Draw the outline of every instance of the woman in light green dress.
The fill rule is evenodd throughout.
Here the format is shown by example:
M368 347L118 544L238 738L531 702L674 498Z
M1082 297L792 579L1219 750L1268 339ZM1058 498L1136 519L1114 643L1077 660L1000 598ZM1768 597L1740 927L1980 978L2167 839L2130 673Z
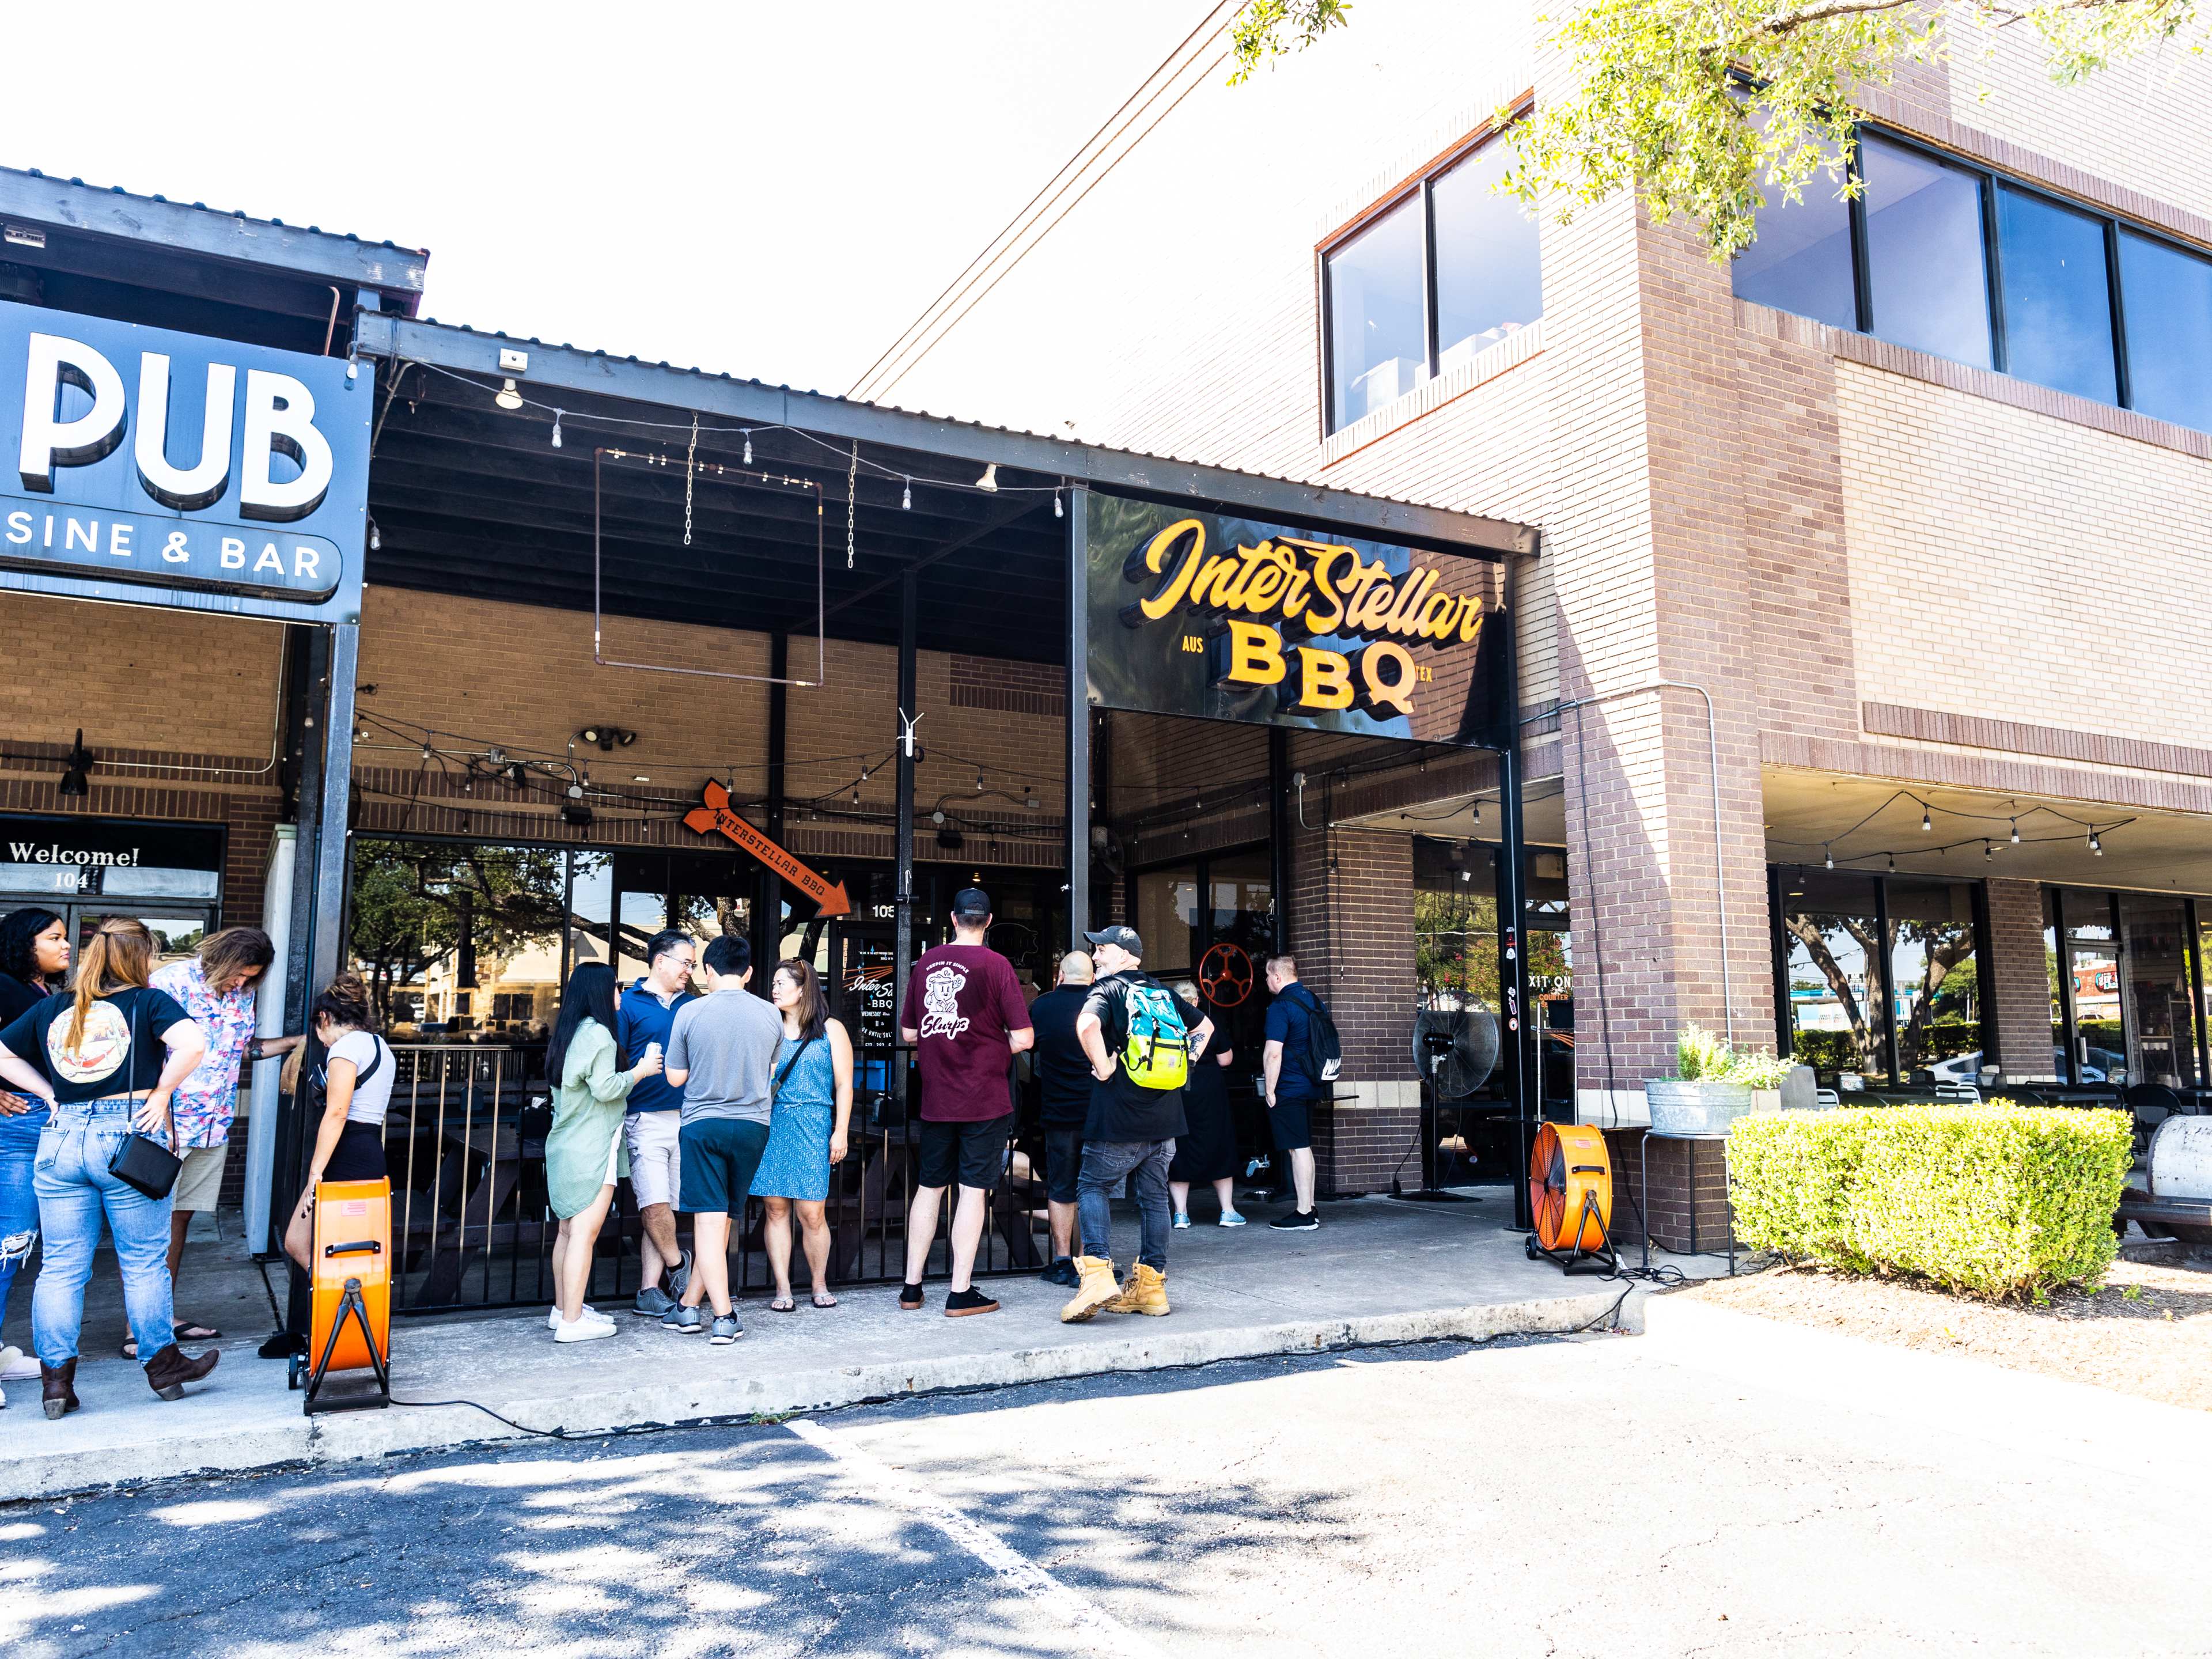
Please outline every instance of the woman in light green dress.
M552 1255L557 1300L547 1320L557 1342L584 1341L612 1334L614 1321L584 1305L597 1239L611 1203L618 1170L626 1101L635 1081L660 1073L663 1060L655 1044L629 1070L621 1070L615 1031L615 975L607 964L592 963L579 965L568 984L546 1054L547 1078L556 1085L553 1123L544 1146L549 1203L561 1221Z

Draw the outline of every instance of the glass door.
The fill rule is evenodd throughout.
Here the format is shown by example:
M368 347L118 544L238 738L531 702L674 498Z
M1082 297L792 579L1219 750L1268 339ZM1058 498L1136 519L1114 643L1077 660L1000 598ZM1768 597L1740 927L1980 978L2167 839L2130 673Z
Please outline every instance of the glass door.
M2100 926L2078 933L2068 940L2067 963L2071 980L2074 1017L2074 1059L2076 1082L2123 1084L2129 1080L2124 1038L2124 994L2117 948L2108 928Z

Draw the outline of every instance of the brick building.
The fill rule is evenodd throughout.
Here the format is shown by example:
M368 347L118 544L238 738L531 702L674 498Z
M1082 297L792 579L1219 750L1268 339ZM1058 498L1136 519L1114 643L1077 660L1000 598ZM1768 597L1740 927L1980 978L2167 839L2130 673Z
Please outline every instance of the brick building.
M1492 116L1540 102L1567 72L1522 4L1407 4L1364 10L1352 29L1238 87L1199 83L1022 258L912 368L870 390L927 404L988 381L976 413L1049 413L1096 440L1498 515L1541 527L1541 556L1513 560L1533 842L1563 852L1569 996L1551 1006L1547 1111L1611 1127L1644 1121L1641 1079L1668 1071L1677 1028L1692 1020L1809 1060L1827 1087L2049 1082L2093 1091L2207 1085L2201 896L2212 891L2212 756L2203 731L2212 454L2212 70L2148 59L2063 90L2045 79L2025 32L1997 33L1868 96L1863 203L1770 204L1757 244L1730 267L1710 262L1692 226L1656 226L1626 198L1540 228L1488 188L1504 165ZM1350 783L1297 846L1297 944L1325 953L1340 1015L1385 1037L1361 1054L1359 1099L1337 1118L1338 1180L1366 1187L1412 1108L1405 1010L1433 990L1423 939L1453 875L1433 843L1487 844L1498 795L1488 778L1433 764L1424 777ZM1689 1172L1681 1146L1653 1148L1654 1225L1675 1243L1687 1235ZM1040 328L1070 307L1091 311L1079 370ZM1197 257L1130 262L1150 226ZM1698 1166L1705 1223L1717 1224L1718 1172Z

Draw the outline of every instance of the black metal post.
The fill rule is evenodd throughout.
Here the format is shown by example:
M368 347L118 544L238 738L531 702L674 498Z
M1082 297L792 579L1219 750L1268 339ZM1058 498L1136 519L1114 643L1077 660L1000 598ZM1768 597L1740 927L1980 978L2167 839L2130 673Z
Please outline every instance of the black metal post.
M767 768L765 787L765 833L781 846L784 842L787 709L787 688L782 682L788 673L788 634L780 629L771 635L769 698ZM762 878L759 920L756 927L756 957L764 969L780 957L783 932L783 883L773 870L764 870ZM756 986L772 975L756 971Z
M896 859L894 912L895 1011L902 1011L913 963L915 760L913 722L918 714L916 682L917 577L910 569L902 576L900 623L896 675L900 726L896 761ZM891 1066L894 1090L902 1103L906 1097L906 1066L902 1063ZM894 1031L902 1015L894 1012Z
M2057 963L2059 994L2060 1041L2063 1056L2061 1080L2069 1086L2078 1086L2081 1082L2071 951L2069 942L2063 889L2051 889Z
M1876 934L1878 945L1877 981L1881 1000L1881 1041L1890 1086L1902 1087L1905 1081L1899 1072L1899 1057L1895 1030L1895 994L1893 981L1892 943L1887 899L1887 877L1876 876Z
M1070 949L1083 949L1091 920L1091 732L1088 678L1088 613L1087 574L1089 489L1079 484L1071 489L1068 510L1066 758L1066 860Z
M2212 1056L2208 1056L2208 1011L2204 995L2204 980L2197 901L2192 896L2184 898L2187 957L2193 1013L2191 1024L2194 1030L2196 1073L2199 1086L2212 1087Z
M1540 1118L1540 1038L1532 1040L1527 945L1526 860L1518 735L1498 755L1503 828L1498 889L1501 985L1504 1003L1505 1047L1515 1104L1519 1160L1513 1182L1516 1229L1534 1226L1526 1176L1534 1135Z
M1288 911L1292 876L1291 861L1290 732L1286 728L1271 727L1268 732L1269 843L1273 950L1279 955L1289 951Z

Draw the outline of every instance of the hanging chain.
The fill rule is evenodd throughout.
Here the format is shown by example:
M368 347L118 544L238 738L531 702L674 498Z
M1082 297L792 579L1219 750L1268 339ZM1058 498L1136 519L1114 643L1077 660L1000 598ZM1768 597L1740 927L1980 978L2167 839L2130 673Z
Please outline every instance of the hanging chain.
M856 441L853 443L848 475L847 568L848 571L854 568L855 557L854 529L858 456L858 447Z
M683 544L688 548L692 544L693 504L693 487L696 471L696 452L698 432L698 417L695 412L692 422L690 445L687 450L687 465Z

